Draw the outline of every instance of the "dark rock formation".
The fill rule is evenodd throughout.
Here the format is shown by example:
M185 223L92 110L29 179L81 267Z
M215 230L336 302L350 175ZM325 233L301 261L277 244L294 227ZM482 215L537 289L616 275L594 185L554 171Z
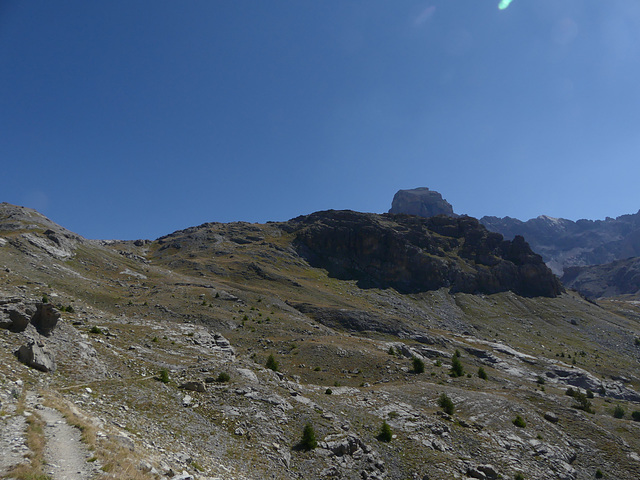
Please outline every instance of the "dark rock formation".
M388 213L397 214L406 214L415 215L427 218L438 215L442 215L455 216L452 205L442 198L441 194L435 191L432 191L425 187L414 189L400 190L395 194L392 202L392 206Z
M284 224L283 228L295 233L297 251L315 266L327 269L330 275L342 279L356 279L361 287L393 288L403 293L415 293L447 287L453 292L478 293L495 293L509 290L524 296L543 296L554 297L562 292L562 286L537 254L533 253L522 237L505 242L501 235L490 232L471 217L456 218L440 216L427 219L415 216L366 214L349 211L327 211L296 218Z
M55 328L61 315L59 311L54 306L50 304L39 303L35 305L37 309L31 320L32 323L41 335L50 336Z
M56 370L56 364L53 354L47 349L43 343L32 340L28 344L20 347L15 353L16 356L20 362L32 368L45 372L52 372Z
M21 303L15 303L0 307L0 328L7 329L15 333L23 332L29 324L32 312L28 307Z
M640 256L607 264L584 267L567 267L561 281L568 287L575 289L587 297L594 298L622 295L640 295Z

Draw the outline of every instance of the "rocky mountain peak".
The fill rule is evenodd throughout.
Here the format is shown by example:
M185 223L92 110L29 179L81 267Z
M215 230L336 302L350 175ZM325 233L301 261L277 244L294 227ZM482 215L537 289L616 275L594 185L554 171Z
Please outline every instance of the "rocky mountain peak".
M441 194L426 187L414 188L416 189L399 190L394 196L389 213L398 214L406 214L415 215L427 218L438 215L455 216L452 205L444 199Z

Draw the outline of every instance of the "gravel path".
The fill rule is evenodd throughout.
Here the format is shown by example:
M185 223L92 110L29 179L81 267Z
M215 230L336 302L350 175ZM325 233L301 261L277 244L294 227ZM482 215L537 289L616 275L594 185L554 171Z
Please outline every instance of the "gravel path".
M88 480L94 478L97 474L95 464L88 462L90 453L81 441L81 435L79 430L69 425L61 414L56 410L36 403L35 407L38 414L45 423L44 433L46 438L44 472L55 480Z

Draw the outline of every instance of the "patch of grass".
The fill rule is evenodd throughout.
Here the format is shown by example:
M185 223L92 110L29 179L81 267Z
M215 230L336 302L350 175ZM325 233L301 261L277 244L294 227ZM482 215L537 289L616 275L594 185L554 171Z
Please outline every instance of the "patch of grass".
M7 478L14 478L18 480L52 480L50 476L43 474L45 440L44 433L44 421L34 411L27 419L26 443L31 452L28 455L29 462L14 467L9 473Z

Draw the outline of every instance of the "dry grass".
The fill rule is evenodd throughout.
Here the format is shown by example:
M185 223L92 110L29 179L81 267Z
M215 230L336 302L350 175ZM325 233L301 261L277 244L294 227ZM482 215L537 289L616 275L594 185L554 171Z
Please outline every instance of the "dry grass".
M29 461L19 465L12 469L8 474L8 478L14 478L18 480L49 480L52 478L42 472L42 468L44 464L44 451L46 442L44 434L44 423L40 416L33 412L27 419L27 428L26 437L27 445L30 450L28 457ZM24 410L24 399L21 397L22 405L22 410Z
M47 405L59 411L65 418L68 423L81 431L81 440L94 455L91 461L96 461L101 465L101 469L104 473L100 478L111 479L150 480L154 477L139 470L137 466L141 461L135 453L107 437L99 437L97 427L73 405L55 392L49 391L43 394Z

